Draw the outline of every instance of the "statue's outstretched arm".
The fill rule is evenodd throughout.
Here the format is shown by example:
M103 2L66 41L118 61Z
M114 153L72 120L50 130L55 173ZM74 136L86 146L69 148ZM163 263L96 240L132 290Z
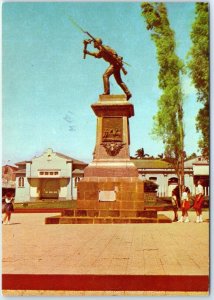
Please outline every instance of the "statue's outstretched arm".
M87 50L84 51L85 54L93 56L97 58L101 58L102 57L100 53L101 52L91 52Z

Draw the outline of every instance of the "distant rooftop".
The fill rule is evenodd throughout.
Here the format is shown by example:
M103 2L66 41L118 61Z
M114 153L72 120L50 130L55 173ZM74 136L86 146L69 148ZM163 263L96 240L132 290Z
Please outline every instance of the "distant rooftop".
M6 164L7 165L2 165L2 168L8 167L14 169L14 170L18 168L16 165L12 165Z
M172 169L172 168L171 164L165 161L158 159L132 159L131 161L133 162L138 169L170 169L168 168Z
M135 165L138 169L172 169L173 167L171 164L163 160L159 159L131 159L131 160ZM193 165L208 165L209 163L207 160L201 157L197 157L193 159L191 159L189 160L184 162L184 168L187 168L192 169Z
M76 169L72 172L73 175L84 174L84 170Z
M18 174L25 174L26 173L26 169L22 169L18 170L15 172L13 173Z
M73 162L73 164L79 165L83 165L87 166L88 164L82 161L78 160L74 158L58 152L55 152L51 149L47 149L50 151L51 151L57 155L57 156ZM15 163L15 165L19 166L22 165L26 165L28 163L32 163L32 159L31 161L26 161L28 160L24 161L23 161ZM40 154L42 155L45 153Z
M202 157L198 157L191 159L184 162L185 169L186 168L192 168L193 165L207 165L209 164L208 160L207 160Z
M74 164L81 164L86 165L88 164L84 162L73 158L58 152L55 152L57 156L58 155L60 157L64 158L68 160L72 160Z
M25 164L33 161L23 161L15 163L15 165L27 165Z

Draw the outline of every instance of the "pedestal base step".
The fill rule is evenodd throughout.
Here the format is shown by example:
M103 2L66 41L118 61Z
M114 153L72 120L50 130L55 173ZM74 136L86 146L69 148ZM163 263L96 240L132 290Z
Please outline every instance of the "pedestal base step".
M124 218L138 218L142 217L147 218L157 218L157 211L153 209L154 210L146 210L126 209L80 209L76 208L78 209L70 209L64 210L61 214L62 216L73 217L81 217L106 218L110 217L111 218L119 218L117 217Z
M173 221L164 215L157 215L157 211L143 211L139 212L121 211L99 211L98 210L98 215L90 216L87 214L92 214L93 211L73 210L68 210L63 212L61 216L57 216L49 217L45 219L45 224L125 224L132 223L130 224L137 223L170 223ZM126 216L132 213L141 213L141 216ZM120 216L116 216L118 212L120 213ZM107 216L99 216L105 214ZM94 215L97 212L97 211L94 211ZM109 216L110 213L113 216Z

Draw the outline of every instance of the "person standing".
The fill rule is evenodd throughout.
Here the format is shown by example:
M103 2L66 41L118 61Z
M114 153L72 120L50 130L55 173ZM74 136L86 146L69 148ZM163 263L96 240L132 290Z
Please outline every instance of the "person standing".
M5 215L3 219L3 224L10 224L11 214L14 210L13 205L13 199L14 201L12 194L9 192L6 193L5 202Z
M6 196L4 194L2 197L2 222L3 224L3 217L4 215L3 214L5 214L5 200Z
M196 194L194 203L193 208L195 209L196 213L196 223L201 223L203 222L202 215L202 208L204 200L204 189L200 180L198 180L196 190Z
M171 198L173 210L174 212L174 217L173 222L177 222L178 220L178 202L176 194L176 192L174 189L172 192L172 198Z
M178 222L182 222L186 223L190 222L188 215L188 211L190 207L189 197L188 193L189 195L189 188L184 186L183 188L182 199L181 198L182 202L181 205L182 215Z

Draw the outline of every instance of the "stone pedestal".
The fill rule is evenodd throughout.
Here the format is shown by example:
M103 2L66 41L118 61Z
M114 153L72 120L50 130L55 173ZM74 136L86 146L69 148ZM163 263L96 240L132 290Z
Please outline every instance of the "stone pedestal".
M137 169L130 159L129 148L130 143L129 124L129 118L134 116L134 105L127 101L125 95L100 95L98 101L91 106L97 118L96 143L92 161L84 172L84 179L78 183L77 205L79 209L113 209L122 210L124 209L139 210L144 210L144 187L143 182L138 179L138 173Z
M171 222L170 219L164 216L159 217L156 210L146 210L144 207L144 182L138 179L138 173L137 169L130 159L129 150L130 139L129 128L129 118L134 116L134 108L124 95L101 95L96 103L91 106L97 118L96 143L93 158L93 160L84 171L84 178L78 183L77 192L77 208L73 210L65 210L61 216L51 217L46 218L45 224L84 224L137 223L146 223Z
M129 118L134 116L134 108L132 104L127 101L125 95L101 95L97 103L93 104L92 108L97 118L96 142L93 160L85 170L84 173L85 178L98 177L138 177L138 172L134 164L130 161L129 148L130 141L129 126Z

